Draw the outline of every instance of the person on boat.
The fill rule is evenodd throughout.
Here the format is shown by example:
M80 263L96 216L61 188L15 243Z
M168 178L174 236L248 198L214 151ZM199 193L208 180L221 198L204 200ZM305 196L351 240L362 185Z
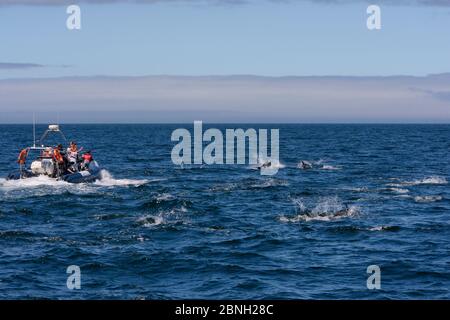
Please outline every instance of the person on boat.
M63 146L62 144L58 144L58 146L56 147L59 151L59 153L60 153L62 157L64 162L63 165L63 171L65 172L68 166L68 160L66 156L66 152L63 148Z
M86 151L82 156L83 161L81 166L82 170L84 170L88 169L89 165L93 160L93 157L91 151Z
M71 142L69 147L67 150L66 156L68 160L69 164L69 168L68 170L73 173L79 171L78 168L78 150L77 145L75 142Z
M52 156L52 148L48 147L44 149L41 155L43 159L44 158L51 158Z
M58 149L60 153L64 158L65 155L65 151L63 150L63 146L62 144L58 144L55 149Z
M26 161L30 148L26 148L26 149L21 150L19 154L18 159L17 161L19 165L20 175L21 179L23 177Z
M63 155L61 153L59 146L53 150L53 159L56 165L56 175L57 177L61 177L64 172L64 169L65 163Z

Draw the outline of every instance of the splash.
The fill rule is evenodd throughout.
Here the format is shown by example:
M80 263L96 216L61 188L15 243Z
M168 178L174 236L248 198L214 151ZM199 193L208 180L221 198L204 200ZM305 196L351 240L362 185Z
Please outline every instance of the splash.
M278 219L282 222L298 222L302 221L306 222L313 221L326 221L326 222L340 219L344 218L353 217L358 215L360 211L358 207L354 206L347 206L343 204L341 200L337 197L327 197L319 199L319 200L312 209L308 209L308 208L301 199L294 199L292 200L297 210L298 214L293 217L282 216Z
M277 160L273 161L272 162L271 168L272 166L272 168L276 168L281 169L287 167L284 164Z
M294 204L299 212L304 212L308 209L307 208L303 202L302 199L294 199L296 198L292 199L293 204Z
M320 159L316 161L313 161L314 164L318 165L322 165L325 161L325 159Z
M104 186L108 187L113 186L136 186L136 187L144 185L149 183L150 181L149 180L145 180L121 179L115 179L112 175L111 173L106 170L102 170L101 173L101 179L96 181L94 184L100 186Z
M344 209L344 206L341 200L336 196L334 197L329 197L321 198L316 206L310 211L314 214L321 214L323 213L330 214Z
M278 159L267 158L262 156L263 155L259 155L257 161L258 162L256 166L251 166L251 168L258 168L258 167L267 163L270 162L270 164L269 168L274 168L280 169L285 168L285 165L281 163Z
M137 221L138 224L144 227L149 228L154 227L160 225L164 222L164 220L162 216L146 215L147 216L140 217Z

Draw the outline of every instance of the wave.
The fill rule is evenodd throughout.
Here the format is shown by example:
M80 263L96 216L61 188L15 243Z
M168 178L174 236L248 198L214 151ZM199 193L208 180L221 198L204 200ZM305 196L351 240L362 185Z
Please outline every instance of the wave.
M376 226L368 229L368 231L397 231L401 228L397 226Z
M443 198L440 196L436 196L430 195L432 196L418 196L414 197L414 201L420 203L427 203L441 201Z
M429 176L431 177L427 177L410 181L402 181L398 183L391 183L387 184L387 186L396 187L408 186L427 185L443 185L448 184L448 182L445 177L435 176Z
M388 188L385 190L392 192L400 194L405 194L411 192L408 189L395 187L390 187L392 188Z
M209 188L208 190L212 192L228 192L233 191L238 189L239 187L238 183L228 183L226 184L220 185L216 185Z
M339 170L343 169L341 167L337 167L330 165L323 165L322 168L324 170Z
M154 199L158 202L169 201L174 200L177 198L173 195L168 193L163 193L161 194L160 194Z
M348 233L369 232L373 232L388 231L392 232L399 231L401 227L395 225L391 226L381 225L373 227L366 227L351 225L348 225L344 226L337 226L330 230L337 232L338 233Z
M150 199L144 201L141 206L144 209L165 209L177 207L184 208L183 210L187 210L188 207L192 206L192 201L176 197L176 196L167 193L163 193L155 196Z
M367 187L347 187L349 188L344 188L344 190L347 190L353 192L362 193L366 193L370 191L371 190Z
M448 181L443 177L435 176L431 176L433 177L428 177L420 180L416 180L412 182L414 185L429 184L434 184L441 185L448 184Z
M36 234L30 232L18 230L7 230L5 231L0 231L0 239L3 238L19 238L24 239L33 238L37 236Z
M284 187L289 185L288 181L274 178L268 178L266 179L259 179L257 180L253 179L249 181L245 181L216 185L208 189L209 191L214 192L229 192L239 190L243 190L262 189L280 187Z
M251 183L244 187L243 189L262 189L276 187L283 186L287 186L290 184L285 180L276 179L272 178L267 179L263 180L257 182Z

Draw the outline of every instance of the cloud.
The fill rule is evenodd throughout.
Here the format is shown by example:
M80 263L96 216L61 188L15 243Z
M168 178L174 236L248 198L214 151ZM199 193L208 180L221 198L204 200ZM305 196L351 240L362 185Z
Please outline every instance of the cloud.
M172 2L170 3L185 3L208 4L234 4L257 3L261 0L79 0L75 2L80 4L84 3L101 4L126 3L149 4ZM422 5L431 6L450 7L450 0L377 0L375 4L386 5ZM74 3L74 0L0 0L0 5L69 5ZM336 4L359 3L370 3L375 1L363 0L265 0L271 2L276 3L307 2L321 4Z
M432 92L432 96L433 94L435 98L450 102L450 91L440 91L438 92Z
M32 63L10 63L0 62L0 70L9 70L24 69L39 68L44 67L44 65Z
M72 65L67 64L57 65L46 65L34 63L28 63L8 62L0 62L0 70L8 70L12 71L17 70L25 70L37 68L70 68L74 66Z
M450 91L446 90L435 90L416 88L411 88L411 91L422 93L427 95L435 99L441 100L446 102L450 102Z
M32 112L50 115L50 121L58 111L65 122L169 122L176 123L200 120L207 122L390 122L450 122L450 103L447 99L450 85L450 74L422 77L399 76L391 77L272 77L250 76L207 76L199 77L177 76L115 77L75 77L40 79L13 79L0 81L0 118L2 122L15 122L28 121Z

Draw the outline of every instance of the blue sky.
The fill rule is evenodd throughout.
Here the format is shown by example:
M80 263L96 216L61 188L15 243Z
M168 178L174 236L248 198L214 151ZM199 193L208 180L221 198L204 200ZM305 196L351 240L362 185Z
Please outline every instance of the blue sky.
M181 0L176 1L140 0L147 3L138 4L123 0L93 4L91 0L81 0L82 31L69 31L66 27L66 0L0 0L0 122L28 122L30 112L40 112L42 121L54 118L53 114L60 111L62 122L121 122L128 110L126 122L180 122L194 120L252 122L256 121L301 122L450 122L450 77L427 77L427 75L450 72L450 0L378 0L382 10L382 31L369 31L366 26L368 2L361 0L333 0L241 1ZM179 76L206 76L256 75L268 78L183 78ZM357 77L370 77L372 87L358 84L366 79ZM277 77L297 76L296 81L290 82ZM410 77L382 78L401 75ZM171 75L170 79L155 75ZM328 75L342 77L329 79Z
M170 3L165 2L154 4L137 4L127 3L94 5L87 3L80 3L82 11L82 31L68 31L65 26L66 17L65 6L0 6L0 37L1 41L0 62L17 62L43 64L47 67L22 70L0 70L0 78L84 75L152 75L159 74L182 75L212 75L247 74L275 76L294 75L423 75L450 71L450 7L381 5L383 30L370 32L366 27L366 2L358 1L343 5L325 4L315 4L309 1L295 1L287 3L276 3L268 1L232 5L228 4Z

